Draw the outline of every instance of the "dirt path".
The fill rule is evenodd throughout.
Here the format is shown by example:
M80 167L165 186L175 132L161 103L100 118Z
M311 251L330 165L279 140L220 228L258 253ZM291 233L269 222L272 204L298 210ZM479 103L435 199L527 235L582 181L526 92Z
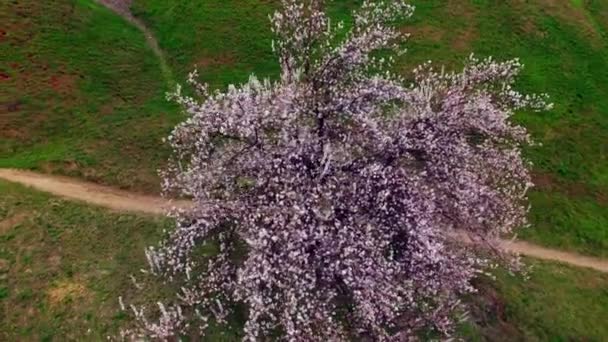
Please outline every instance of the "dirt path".
M190 203L186 201L169 201L158 197L135 194L129 192L61 176L44 175L27 171L7 169L0 169L0 179L22 184L44 192L47 192L60 197L85 202L119 211L135 212L160 215L165 213L174 206L182 207L186 206Z
M153 214L163 214L172 206L185 207L191 204L187 201L169 201L157 197L140 195L99 185L64 177L39 174L27 171L6 169L0 169L0 179L18 183L65 198L80 201L120 211L126 211ZM578 266L585 267L608 273L608 260L590 257L568 252L550 249L522 241L503 241L504 247L513 252L540 259L556 261Z
M513 242L509 241L504 241L503 244L506 249L519 254L537 258L539 259L557 261L577 266L591 268L603 272L608 273L608 260L586 256L574 253L566 252L547 248L523 241L517 241Z
M155 54L158 57L162 73L170 88L173 87L173 76L163 51L160 47L157 40L151 30L139 19L133 16L130 9L133 0L96 0L101 4L118 14L141 31L144 35L148 44Z

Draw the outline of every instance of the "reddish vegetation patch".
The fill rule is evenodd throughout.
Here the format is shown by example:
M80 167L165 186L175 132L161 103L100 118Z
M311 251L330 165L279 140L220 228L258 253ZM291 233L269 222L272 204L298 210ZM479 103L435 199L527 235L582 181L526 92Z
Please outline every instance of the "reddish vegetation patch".
M533 18L529 17L525 17L524 19L523 17L523 24L521 27L524 33L529 34L535 34L539 33L538 27L536 25Z
M100 107L99 112L101 115L108 115L113 113L114 111L114 105L111 103L107 103L103 105Z
M597 43L601 38L601 34L596 28L588 16L585 9L574 5L572 1L566 0L538 0L531 2L536 6L542 8L543 12L564 22L569 23L579 28L584 35L585 35L594 39L591 40ZM522 7L521 12L524 13L528 12L524 7L529 5L530 2L526 0L512 0L512 6ZM534 27L529 24L527 19L525 30L528 31L536 28L536 34L544 34L539 32L535 24Z
M202 58L196 63L195 62L195 67L202 68L206 68L210 67L223 65L224 66L230 66L236 64L236 59L233 55L229 54L222 54L220 55L210 56L206 56Z
M21 102L19 101L14 101L6 104L6 108L8 112L16 112L20 110Z
M451 46L458 51L462 51L470 49L472 42L478 37L478 33L473 29L468 29L461 32L456 38L452 40Z
M19 139L24 138L24 133L21 131L15 128L9 128L2 128L2 131L1 136L5 138L15 139Z
M488 280L476 279L474 281L476 288L479 288L479 293L471 298L470 313L475 323L481 327L479 332L483 335L484 340L493 341L503 341L505 336L509 336L516 340L523 340L522 332L514 325L508 322L506 311L505 301Z
M21 103L18 101L13 101L6 103L0 103L0 137L4 138L13 139L21 139L25 137L25 133L23 127L20 127L19 123L19 113L14 113L19 111Z
M533 172L533 181L537 188L550 191L557 191L562 192L573 198L580 197L592 197L600 204L608 204L608 194L601 191L593 189L583 182L568 182L558 179L554 174L539 172Z
M549 173L535 172L533 174L533 181L536 187L549 190L553 188L555 184L556 180L555 181L555 176Z
M56 254L53 254L47 258L48 264L51 268L56 269L61 265L61 256Z
M109 115L113 113L118 109L125 105L125 101L119 97L114 97L109 100L100 106L99 110L100 115Z
M47 290L48 298L51 304L55 305L59 304L68 300L78 300L87 299L91 295L85 285L79 282L66 280L66 281L59 282L56 286Z
M2 81L10 79L10 76L8 74L0 72L0 80L2 80Z
M597 202L601 205L608 205L608 192L598 191L596 194L596 198Z
M15 139L24 142L35 136L33 133L37 132L39 128L49 117L44 113L38 112L31 112L26 109L22 108L23 104L19 100L6 103L0 103L0 139Z
M0 30L0 42L1 42L6 39L7 32L5 30L1 29Z
M76 81L76 77L72 75L64 74L55 75L50 78L49 83L53 89L55 91L63 94L72 92L74 88Z

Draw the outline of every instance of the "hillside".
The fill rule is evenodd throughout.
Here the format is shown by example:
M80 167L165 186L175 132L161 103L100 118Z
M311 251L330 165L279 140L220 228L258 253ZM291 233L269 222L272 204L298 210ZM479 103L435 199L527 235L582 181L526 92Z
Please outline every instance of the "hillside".
M0 168L20 168L71 176L147 194L156 194L160 188L156 170L162 167L169 153L162 140L183 117L178 108L164 99L173 81L182 81L190 70L198 68L201 78L216 89L246 80L251 72L263 77L277 77L278 67L272 52L268 16L278 4L278 0L133 0L131 10L154 34L167 59L171 80L140 30L93 0L26 0L0 2ZM526 126L539 144L525 151L535 165L533 172L537 188L530 193L532 229L522 232L523 238L543 245L608 258L608 0L524 0L502 1L478 0L411 0L418 8L413 18L400 24L404 32L412 33L407 54L398 60L398 70L407 75L411 68L428 59L455 69L471 53L503 59L519 57L526 66L519 85L524 91L549 93L556 106L552 111L544 113L518 113L516 120ZM88 335L100 340L116 331L127 317L118 308L117 298L121 293L130 298L136 296L128 277L144 266L143 246L157 240L168 221L142 216L117 213L68 202L0 180L0 304L4 307L0 320L0 340L45 340ZM608 314L608 278L603 274L556 264L527 260L535 266L529 282L497 270L497 283L481 277L482 294L469 300L473 305L473 323L462 327L461 333L470 340L607 340L608 331L598 320ZM333 0L330 10L332 17L349 22L349 11L361 0ZM237 318L235 330L222 337L227 340L239 334ZM162 290L155 288L147 294L152 297Z

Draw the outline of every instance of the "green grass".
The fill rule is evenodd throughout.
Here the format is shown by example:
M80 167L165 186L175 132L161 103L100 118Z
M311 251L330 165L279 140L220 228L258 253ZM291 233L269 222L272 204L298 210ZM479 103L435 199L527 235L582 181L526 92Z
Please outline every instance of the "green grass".
M510 275L501 270L494 272L498 280L494 281L487 278L479 279L475 282L481 289L480 293L470 298L472 322L466 325L463 330L466 340L511 341L605 341L608 337L608 325L602 323L608 315L608 275L585 269L569 267L554 263L540 262L529 259L525 261L531 266L530 278L526 282L519 276Z
M120 310L118 297L122 296L126 305L133 303L150 305L162 298L170 298L171 287L141 273L147 266L143 248L158 243L164 229L170 228L173 224L168 219L111 212L82 204L66 201L7 182L0 181L0 341L41 340L45 341L84 340L104 340L119 333L119 329L129 326L132 316ZM240 332L234 329L212 329L208 338L214 341L237 340ZM134 275L143 290L137 290L129 276Z
M214 0L208 1L144 0L134 2L133 12L142 18L156 34L162 49L166 52L170 65L182 77L197 68L202 79L214 87L224 87L231 83L246 81L251 73L264 77L271 77L278 74L279 68L271 49L272 36L267 16L276 9L276 1L254 0Z
M167 154L161 140L180 119L178 108L164 100L164 94L168 89L157 58L146 44L143 34L118 16L91 0L68 0L48 1L26 0L22 1L3 1L0 5L0 21L2 25L0 64L0 167L31 168L51 172L57 172L132 189L153 191L159 188L155 170L165 161Z
M118 296L123 296L126 303L151 302L171 289L143 276L138 270L148 267L142 250L146 246L155 243L162 234L162 230L171 226L171 222L165 219L111 212L85 205L66 201L10 183L0 181L0 333L0 340L101 340L129 324L130 316L120 311ZM496 272L498 281L493 282L486 278L476 281L483 291L469 300L472 306L472 321L461 330L468 340L527 340L531 341L604 340L608 338L608 326L601 324L601 317L608 317L608 275L554 264L528 261L534 265L530 280L526 281L502 271ZM231 329L214 329L208 337L208 341L236 341L240 335L239 325L235 324ZM136 290L129 277L132 273L144 287L143 291Z
M553 111L543 114L522 113L518 118L542 145L528 150L528 155L535 164L535 179L539 187L531 196L533 206L532 219L535 228L524 233L524 237L550 246L577 250L585 253L608 256L608 167L607 151L608 145L608 73L608 42L606 35L607 20L597 17L597 12L608 10L608 3L585 1L581 7L552 7L551 1L541 1L517 6L480 1L477 7L479 12L477 24L479 32L484 32L473 45L474 50L484 54L495 54L501 57L520 56L527 66L520 84L525 90L548 92L556 105Z
M170 226L169 220L107 212L103 210L65 201L6 182L0 182L0 264L1 268L0 293L2 312L0 316L0 340L8 341L25 340L78 340L86 336L91 340L102 340L109 334L117 334L117 328L124 323L125 315L120 313L117 296L131 298L138 294L129 277L130 273L140 278L139 269L145 267L144 247L156 242L161 235L162 229Z

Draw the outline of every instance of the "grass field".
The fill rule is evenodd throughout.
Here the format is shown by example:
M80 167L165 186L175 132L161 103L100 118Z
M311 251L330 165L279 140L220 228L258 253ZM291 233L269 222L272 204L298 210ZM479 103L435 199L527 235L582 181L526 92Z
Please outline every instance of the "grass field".
M495 272L496 281L485 278L476 280L477 286L482 289L479 296L473 296L470 300L472 321L463 332L466 340L509 341L603 341L608 339L608 326L602 323L603 318L608 316L608 275L578 268L567 267L562 265L526 259L526 263L530 268L530 279L522 280L521 276L514 276L500 270Z
M142 274L139 270L147 268L143 249L158 242L163 230L172 227L168 219L117 213L63 200L10 183L0 181L0 341L54 341L79 340L100 341L115 335L129 324L130 315L120 310L118 297L122 296L126 305L155 303L160 298L167 298L170 287ZM234 337L236 331L215 329L208 337L214 341ZM137 285L144 288L139 291L131 280L131 274L136 278Z
M144 279L139 270L147 267L143 251L144 246L154 243L160 236L163 228L171 226L168 220L109 212L77 203L68 202L6 182L0 181L0 324L0 340L8 341L25 340L59 341L70 340L101 340L110 335L116 334L120 326L128 323L129 316L120 311L118 296L123 295L126 303L149 300L168 290ZM475 340L523 340L553 341L580 340L598 341L608 339L608 326L600 324L601 317L608 317L608 275L546 263L529 262L534 265L530 280L526 282L502 272L497 273L498 280L495 284L487 279L479 279L483 295L471 298L473 321L462 330L465 337ZM209 337L210 341L237 341L239 325L230 330L215 330ZM145 291L137 291L130 279L131 274L136 276L140 285L146 286Z
M0 182L0 265L2 269L2 279L0 285L0 298L2 305L0 324L0 340L8 341L25 340L77 340L87 336L95 340L103 339L106 334L115 333L123 318L119 311L118 296L128 296L136 291L129 278L129 274L139 275L139 269L145 266L144 247L155 242L163 229L170 225L166 220L107 212L103 210L61 200L10 183Z

